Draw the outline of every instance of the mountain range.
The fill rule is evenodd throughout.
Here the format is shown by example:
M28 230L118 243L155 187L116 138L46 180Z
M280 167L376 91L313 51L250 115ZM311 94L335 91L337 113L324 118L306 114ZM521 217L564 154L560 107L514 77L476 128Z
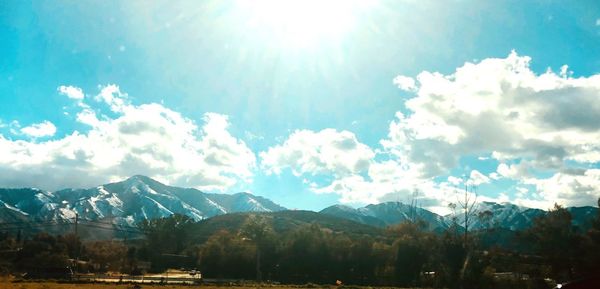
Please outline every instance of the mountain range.
M452 225L454 216L451 214L443 216L434 213L422 208L416 208L409 205L397 202L388 202L379 204L372 204L357 209L343 205L334 205L324 209L320 213L326 214L355 221L360 223L378 227L384 227L412 220L423 220L429 230L440 232L445 230ZM516 231L527 229L532 225L535 218L544 215L548 212L540 209L523 207L508 203L480 202L475 208L475 216L469 225L470 229L484 229L490 227L501 228ZM572 216L572 223L583 230L590 228L591 222L598 214L598 208L589 206L583 207L567 207ZM478 213L487 211L491 212L489 220L477 218ZM456 221L459 225L464 224L459 214Z
M257 212L278 212L278 216L287 214L292 218L306 215L294 213L268 199L243 192L234 194L218 194L206 193L196 189L168 186L148 177L137 175L120 182L111 183L87 189L65 189L53 192L32 188L0 189L0 220L1 230L12 224L23 224L42 225L46 223L53 224L74 224L76 215L82 221L102 221L120 227L134 227L142 220L166 217L175 213L186 215L197 221L232 213ZM417 208L398 202L388 202L357 208L341 205L333 205L311 215L313 219L320 217L330 221L331 217L344 219L354 223L381 228L410 220L418 219L424 221L429 230L440 232L445 230L453 223L453 215L441 216L422 208ZM542 210L523 207L508 203L480 202L478 206L478 212L491 211L490 218L484 221L474 217L471 228L479 229L491 226L513 230L523 230L532 225L533 219L546 213ZM591 221L598 213L598 207L569 207L574 224L584 229L589 227Z
M107 184L88 189L65 189L54 192L45 191L34 188L0 189L0 222L9 224L36 223L74 223L76 215L80 220L103 220L119 226L135 226L142 220L166 217L176 213L188 216L197 221L219 215L236 212L268 212L286 210L284 208L267 199L247 193L225 194L212 194L189 188L182 188L165 185L148 177L137 175L120 182Z

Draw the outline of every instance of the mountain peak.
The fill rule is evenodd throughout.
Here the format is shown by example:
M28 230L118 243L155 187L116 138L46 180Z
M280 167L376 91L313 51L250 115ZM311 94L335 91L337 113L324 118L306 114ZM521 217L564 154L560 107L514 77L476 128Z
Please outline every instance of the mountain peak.
M64 189L53 193L29 189L0 189L0 221L13 220L20 218L32 221L49 220L57 220L70 221L77 213L82 220L97 220L109 218L111 222L117 225L121 224L132 225L142 220L166 217L175 214L187 215L195 220L200 220L227 213L242 212L267 212L284 210L286 209L263 197L257 196L246 192L235 194L213 194L205 193L196 189L169 186L144 175L135 175L121 181L97 186L87 189Z
M321 212L327 213L334 214L338 212L348 212L353 213L357 210L354 208L346 205L340 204L335 204L328 207L327 207L320 211Z
M149 182L157 182L157 181L149 177L142 175L134 175L124 180L123 182L129 183L140 182L146 183Z
M134 175L122 181L110 184L108 185L119 185L125 188L134 188L151 191L157 191L166 190L169 186L166 185L152 178L142 175Z

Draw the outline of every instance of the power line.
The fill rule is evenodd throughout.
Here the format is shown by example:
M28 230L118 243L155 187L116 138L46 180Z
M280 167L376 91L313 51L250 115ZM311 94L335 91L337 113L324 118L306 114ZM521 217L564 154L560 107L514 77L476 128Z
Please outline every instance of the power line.
M121 228L140 229L139 227L135 226L124 225L112 223L93 220L77 219L77 223L75 222L64 222L57 220L49 220L51 221L45 220L28 221L10 222L0 222L0 230L4 228L1 227L7 225L13 226L11 225L17 225L21 226L26 227L33 225L44 224L57 224L74 225L81 224L81 222L86 222L99 224L116 226ZM72 220L77 218L69 218L66 220Z
M74 231L77 236L78 232L78 226L82 226L87 227L126 233L141 234L145 235L157 231L149 228L141 228L136 226L117 224L109 222L105 222L98 220L81 219L77 214L75 217L62 219L63 220L42 220L24 221L0 222L0 231L26 230L39 229L44 227L59 226L74 226ZM73 220L75 222L69 222L69 220Z
M137 227L129 226L122 226L115 224L96 221L86 220L81 220L84 222L70 223L66 222L50 221L19 222L14 222L0 223L0 225L11 225L8 227L0 227L0 231L22 230L31 229L41 228L51 226L73 226L71 225L103 229L108 230L131 233L142 234L147 234L148 232L152 232L152 230L143 230ZM104 225L115 226L111 227L102 226L100 225ZM94 223L96 224L89 224L85 222Z
M111 225L120 227L121 228L141 229L140 227L136 226L124 225L112 223L107 222L103 222L95 220L83 220L81 221L92 223L107 225Z
M21 230L28 229L32 229L51 226L56 226L73 225L69 223L47 223L45 224L35 224L27 226L20 226L10 227L0 228L0 231Z
M0 222L0 226L3 225L7 225L24 224L39 223L54 222L58 222L58 220L34 220L30 221L23 221L5 222ZM72 220L76 218L74 218L66 218L63 220ZM64 222L67 223L69 222Z
M147 234L147 232L139 230L139 231L130 230L114 228L103 227L101 226L90 224L79 224L86 227L88 227L101 229L108 230L122 232L132 233L143 234Z

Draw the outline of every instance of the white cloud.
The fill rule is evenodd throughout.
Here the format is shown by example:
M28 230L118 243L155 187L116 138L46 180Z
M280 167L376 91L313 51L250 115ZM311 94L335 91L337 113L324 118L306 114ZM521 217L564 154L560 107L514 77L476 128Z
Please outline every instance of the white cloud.
M600 26L600 18L598 19L596 19L595 25L598 26Z
M415 189L423 192L420 201L424 207L432 208L438 212L445 212L445 204L439 195L451 193L453 189L444 184L437 184L430 180L420 179L417 174L418 170L411 166L402 164L397 160L376 161L374 150L364 144L359 142L353 133L346 131L339 131L332 129L326 129L316 132L307 130L295 131L282 144L270 148L265 152L260 152L261 166L269 173L280 174L284 169L289 169L296 175L302 178L304 183L315 193L333 193L340 196L340 202L359 204L378 203L384 201L400 201L407 202ZM319 176L324 176L332 181L322 185L319 181Z
M470 174L470 179L469 177L468 183L471 185L480 186L478 185L489 183L490 181L490 179L486 176L484 175L480 172L476 170L472 170Z
M600 137L600 74L584 77L574 78L566 65L562 65L558 74L549 69L545 73L537 74L530 69L530 57L519 56L514 50L507 58L487 58L478 63L466 63L450 75L424 71L417 76L415 82L404 76L399 76L395 82L402 89L415 91L415 96L405 102L408 114L397 113L396 120L391 123L388 137L380 142L386 150L416 168L420 168L420 177L425 178L447 174L449 170L458 166L460 157L466 155L489 156L500 162L497 171L488 177L475 171L470 174L478 182L487 182L504 177L532 185L541 193L529 192L529 197L513 201L539 207L546 206L555 199L567 205L588 203L597 191L592 189L596 174L589 169L578 176L557 172L568 168L567 162L583 164L594 164L600 162L600 146L597 141ZM533 175L535 171L555 172L554 177L540 180ZM569 196L555 195L549 192L570 192ZM579 186L575 184L588 184L588 186Z
M269 173L279 174L284 168L290 168L295 175L299 176L305 174L317 175L318 174L332 174L338 176L344 176L367 171L375 154L371 148L366 145L359 142L354 134L348 131L339 131L332 129L325 129L318 132L307 130L298 130L292 133L283 144L271 147L265 152L260 152L261 163L262 167Z
M127 94L121 92L119 87L115 84L111 84L106 86L101 86L101 91L95 98L96 101L101 101L107 104L113 112L122 112L124 108L128 106Z
M261 135L256 134L251 132L252 131L245 131L244 133L245 139L249 141L264 140L264 137Z
M449 76L435 72L422 72L415 78L400 75L392 81L401 89L414 92L416 96L404 102L408 113L397 112L395 121L390 123L388 136L380 142L384 150L375 150L357 141L356 136L350 132L330 129L317 132L303 130L294 132L283 144L275 146L260 154L262 165L268 172L278 174L288 167L296 176L302 176L313 192L320 193L336 193L346 203L366 203L407 199L415 189L422 191L424 207L440 211L455 198L454 187L464 182L473 185L480 185L506 178L516 180L519 188L516 199L510 200L523 205L546 208L554 199L569 205L589 203L593 195L598 195L597 173L592 170L569 170L567 163L591 164L600 162L600 124L600 75L575 78L564 64L557 74L549 70L539 75L530 69L530 58L513 52L505 58L489 58L476 63L466 63ZM481 160L499 161L498 169L487 176L476 170L471 170L467 181L452 176L447 177L447 182L435 183L432 178L449 175L451 169L458 167L461 156L474 156ZM543 179L535 178L535 171L554 172L554 177ZM501 193L496 197L482 197L487 200L509 201L509 195ZM314 177L325 174L332 181L322 186ZM343 139L349 144L345 149L338 148L334 143ZM385 156L386 161L375 160L375 151Z
M413 192L417 189L420 193L418 202L422 207L433 210L439 213L447 213L447 200L453 201L455 197L455 188L447 183L436 183L431 180L425 180L417 178L412 174L410 169L404 168L394 161L379 162L373 163L370 168L367 176L357 175L357 174L336 178L329 184L325 186L319 186L313 185L312 190L317 193L334 193L340 195L340 202L345 203L365 204L391 201L410 202L413 196Z
M568 69L568 65L565 65L561 66L559 74L561 77L565 78L569 76L569 74L572 74L572 72L569 72Z
M589 203L599 186L594 183L596 174L589 170L580 171L576 177L566 163L592 164L600 162L600 124L600 75L574 78L567 65L561 66L558 74L549 69L541 75L530 70L530 58L513 52L505 58L489 58L476 63L466 63L449 76L435 72L422 72L416 78L400 75L392 81L401 89L415 93L414 97L405 102L406 113L396 112L396 119L390 123L388 136L380 142L384 150L375 150L359 143L352 132L340 132L330 129L319 132L296 131L282 144L261 153L262 165L268 172L278 174L288 167L295 175L302 176L312 191L319 193L336 193L346 203L365 203L405 199L416 189L422 190L424 206L440 211L455 198L453 187L465 182L474 185L480 185L506 178L517 181L519 188L516 199L510 200L519 204L545 208L556 199L567 205ZM432 178L449 175L451 169L458 167L461 156L474 156L480 160L499 161L498 169L487 176L476 170L471 170L467 181L452 176L447 177L447 182L435 183ZM333 141L339 138L350 140L353 149L334 149ZM496 197L482 197L487 200L509 201L508 194L501 193ZM555 173L551 178L539 179L534 176L537 171ZM331 181L324 185L314 179L314 175L326 175ZM374 151L385 156L386 161L375 160ZM564 190L568 196L551 194Z
M531 178L525 182L535 186L541 199L537 205L541 207L550 207L555 203L571 206L587 206L595 204L600 194L600 169L589 169L585 170L578 170L566 172L561 172L555 173L551 178L541 179Z
M490 155L498 160L527 159L533 167L553 169L560 168L566 160L593 163L600 161L600 145L596 144L600 136L600 75L576 78L569 76L566 65L561 68L561 75L549 71L540 75L535 73L529 68L530 58L512 53L507 57L486 59L478 63L466 63L452 74L444 75L439 73L423 72L417 76L416 96L405 103L409 111L408 116L397 112L397 119L390 124L389 137L381 142L389 151L406 158L412 163L423 164L423 176L434 176L446 173L451 168L457 166L460 155Z
M60 139L42 142L13 141L0 135L0 183L10 186L35 186L47 189L57 189L65 186L82 187L97 185L101 181L119 180L135 174L141 174L157 178L171 184L198 188L208 190L224 190L241 181L251 181L256 161L255 156L244 142L234 137L227 131L229 123L227 116L211 113L204 114L203 123L199 126L193 121L176 112L156 103L139 105L130 105L115 84L103 88L96 98L107 103L116 114L113 118L98 113L89 107L82 107L77 116L78 121L89 126L89 131L82 133L76 131Z
M452 184L452 185L456 186L462 183L462 180L459 178L453 176L449 176L447 179L448 183Z
M40 123L29 125L31 126L24 127L20 129L20 132L28 136L36 138L52 136L56 133L56 129L55 125L51 122L46 120Z
M489 174L489 178L493 180L497 180L500 179L500 175L496 172L493 172Z
M512 164L508 165L505 163L500 163L497 168L497 172L500 176L511 179L520 180L531 176L529 169L530 166L528 162L523 161L518 164Z
M413 91L417 88L416 85L414 78L401 75L394 77L393 83L399 87L401 89L407 91Z
M58 91L62 94L66 96L71 99L79 100L83 100L84 98L84 94L81 88L76 87L72 86L63 86L65 85L58 87Z

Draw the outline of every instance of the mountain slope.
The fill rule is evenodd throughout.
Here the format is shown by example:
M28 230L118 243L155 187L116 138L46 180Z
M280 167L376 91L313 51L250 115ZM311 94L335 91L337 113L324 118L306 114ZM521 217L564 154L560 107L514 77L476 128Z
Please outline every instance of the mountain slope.
M381 227L392 225L415 219L424 221L427 225L428 229L432 231L444 231L449 226L443 217L422 208L415 208L405 204L397 202L386 202L388 203L372 204L361 208L355 209L349 207L340 205L336 205L323 209L320 213L326 214L355 221L361 223Z
M360 223L378 227L384 227L388 224L382 220L372 216L366 215L362 212L357 209L342 205L334 205L324 209L319 212L322 214L329 215L337 217L346 219Z
M359 235L380 236L386 232L381 228L371 226L349 220L311 211L293 210L284 210L286 211L268 212L262 212L260 213L272 226L275 233L283 233L294 230L303 226L317 225L323 230L328 230L334 232L341 232L351 235ZM217 232L225 229L231 232L238 232L249 216L254 213L244 212L246 213L235 213L216 216L194 224L192 231L197 242L204 242L211 236Z
M11 189L0 189L0 230L18 230L22 228L39 228L45 230L60 232L73 229L76 214L83 221L99 221L114 226L106 230L113 228L125 230L143 220L165 217L175 214L187 215L197 221L226 214L240 212L273 212L273 216L286 209L265 198L243 192L235 194L210 194L191 188L183 188L166 185L147 177L137 175L120 182L102 185L87 189L65 189L54 192L45 191L33 188ZM425 221L429 230L438 232L446 230L452 222L452 216L441 216L427 210L396 202L369 205L358 209L342 205L335 205L324 209L318 213L302 211L286 211L284 224L290 224L306 222L311 218L320 222L332 217L339 224L339 217L353 224L358 223L380 228L415 219ZM507 203L480 202L477 212L492 211L490 219L485 221L474 217L471 229L482 229L490 226L515 231L527 229L532 225L534 219L545 214L543 210L522 207ZM598 213L598 207L573 207L567 208L573 217L573 224L583 231L590 227L591 221ZM291 220L292 215L302 220Z
M424 221L427 225L429 230L438 232L446 230L452 222L453 215L441 216L427 210L420 208L412 208L408 205L396 202L387 202L389 203L374 204L355 209L347 206L340 205L336 205L325 208L320 213L334 216L377 227L382 227L401 223L406 221L417 219ZM524 230L532 226L535 218L545 215L547 212L543 210L523 207L508 203L480 202L477 207L476 213L487 211L491 212L491 218L487 221L481 220L477 217L473 218L469 229L477 230L489 227L493 227L515 231L519 231ZM596 217L598 213L598 208L592 207L570 207L566 209L572 214L572 221L575 226L584 231L590 228L592 219ZM461 225L461 215L457 215L458 221Z
M144 176L134 176L120 182L112 183L88 189L65 189L54 192L49 192L36 189L0 189L0 222L27 221L31 222L50 221L68 223L73 223L76 215L82 220L106 220L114 224L124 226L132 226L145 219L151 219L169 216L176 213L186 215L197 221L223 214L235 212L268 212L286 209L264 198L247 193L239 193L231 195L221 194L210 194L194 189L169 186Z
M481 202L476 207L476 213L490 211L491 213L491 219L487 221L483 221L476 217L474 218L470 227L473 229L483 229L489 226L508 229L517 231L527 229L533 224L533 220L538 217L543 216L546 212L542 210L523 207L508 203Z

